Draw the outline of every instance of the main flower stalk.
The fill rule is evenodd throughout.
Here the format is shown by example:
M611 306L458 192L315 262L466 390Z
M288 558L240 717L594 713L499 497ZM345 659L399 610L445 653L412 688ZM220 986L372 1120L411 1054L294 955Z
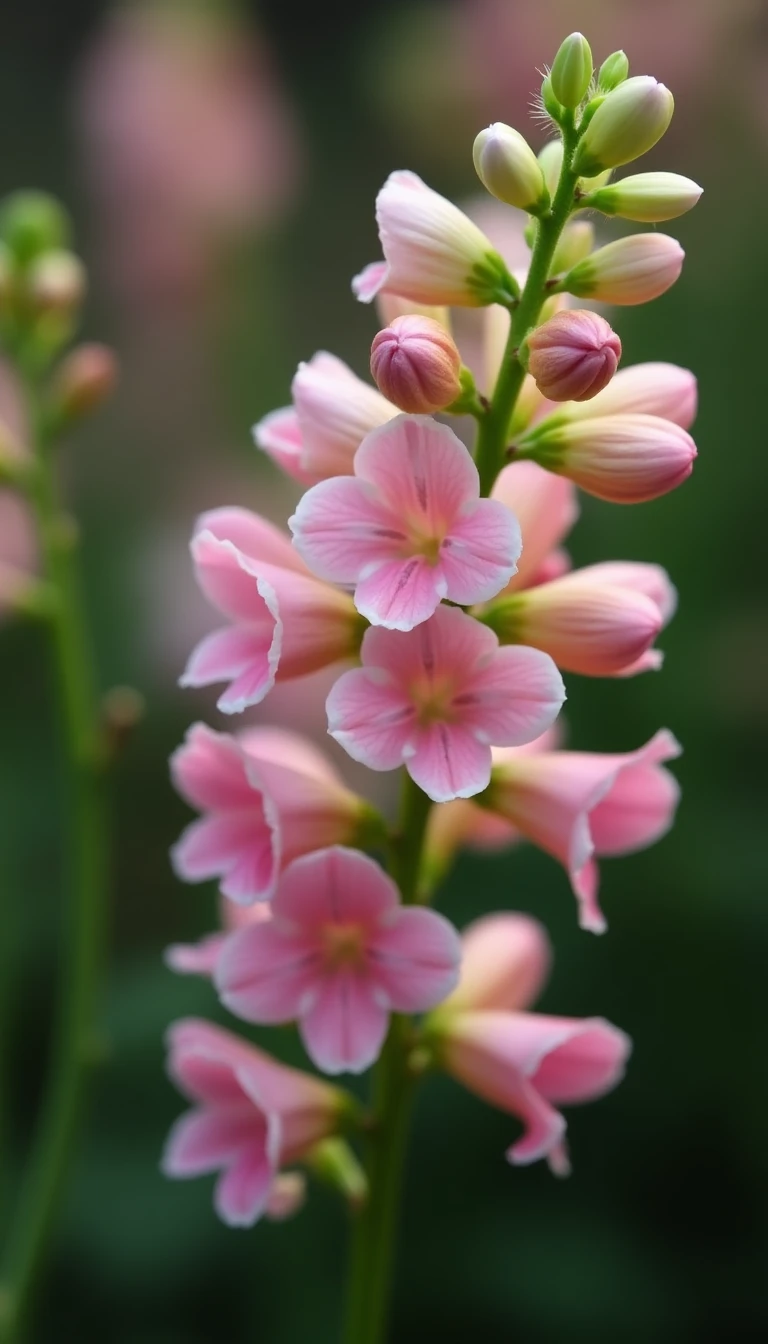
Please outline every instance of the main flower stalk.
M45 576L51 590L50 633L59 712L62 764L61 796L65 807L64 832L67 837L69 873L65 911L66 941L48 1080L28 1165L18 1197L18 1213L0 1277L0 1340L7 1344L20 1340L53 1228L77 1132L87 1078L103 1050L97 1025L104 938L105 896L108 877L108 850L103 748L91 645L81 596L74 526L60 506L50 438L42 421L38 388L31 382L28 397L35 463L28 490L37 521Z

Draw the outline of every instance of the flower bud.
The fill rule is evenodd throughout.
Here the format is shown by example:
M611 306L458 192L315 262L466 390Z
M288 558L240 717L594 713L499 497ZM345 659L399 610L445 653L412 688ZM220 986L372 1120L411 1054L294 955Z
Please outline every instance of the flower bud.
M553 401L585 401L599 393L610 381L616 371L621 355L621 341L605 319L588 310L567 310L557 314L530 333L526 341L528 356L528 369L542 395Z
M555 57L549 76L553 93L563 106L572 109L577 107L586 93L592 77L592 53L588 42L581 33L575 32L564 40Z
M79 419L93 411L110 397L116 385L118 374L118 367L116 357L111 349L98 343L87 343L79 346L68 354L57 370L52 389L52 404L56 416L68 422Z
M659 233L644 233L620 239L599 249L577 264L561 282L562 289L577 296L620 305L636 305L655 299L668 290L679 277L685 254L679 243L669 236Z
M598 87L601 92L606 93L610 92L627 79L629 71L629 64L627 56L623 50L618 50L607 57L601 66L598 75Z
M591 253L594 243L594 226L587 220L576 220L568 223L562 233L554 254L550 269L550 275L559 275L570 270Z
M562 168L564 151L562 139L558 138L547 142L539 152L538 158L547 188L552 197L556 192Z
M674 107L674 100L668 89L650 76L636 76L623 82L608 95L595 112L577 148L573 163L574 170L583 176L592 176L609 167L615 167L630 162L650 150L664 134L670 122Z
M633 175L617 183L593 191L580 203L608 215L645 223L663 222L680 216L695 206L702 193L702 188L692 180L678 174L658 172Z
M33 191L20 191L6 197L0 206L0 238L6 245L19 265L26 265L40 255L50 251L66 248L72 233L68 216L57 200L45 193Z
M563 113L563 108L553 91L550 77L546 75L541 86L541 99L544 109L550 118L557 123L559 123Z
M460 395L461 355L450 334L436 321L416 315L408 315L397 318L375 336L371 350L371 372L380 392L401 411L418 414L429 414L445 408Z
M54 250L42 254L32 265L28 279L29 293L37 308L45 311L70 312L79 306L85 294L87 279L84 266L73 253L62 250Z
M474 164L480 180L489 192L502 202L533 213L539 213L549 207L549 196L541 166L527 142L519 132L502 123L495 123L479 133L474 142L473 153Z
M691 473L696 455L695 444L686 431L671 422L652 415L628 414L556 423L535 427L518 448L518 456L532 459L547 469L570 479L588 493L613 503L641 503L664 495L682 483Z

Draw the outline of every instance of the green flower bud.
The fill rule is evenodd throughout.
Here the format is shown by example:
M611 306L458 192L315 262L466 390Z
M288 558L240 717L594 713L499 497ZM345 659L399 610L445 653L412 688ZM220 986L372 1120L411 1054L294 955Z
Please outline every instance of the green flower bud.
M636 159L653 147L666 131L673 113L674 100L668 89L650 76L638 76L626 80L607 96L596 110L576 150L573 166L580 176L593 176L610 167L616 167Z
M572 109L577 107L588 90L592 76L592 54L588 42L581 33L575 32L563 41L555 57L549 77L554 96L566 107Z
M25 191L13 193L0 204L0 238L9 250L17 264L25 266L45 252L65 248L70 240L71 227L68 215L54 198L42 192Z
M607 57L600 68L598 76L598 87L600 91L606 93L611 91L628 78L629 64L628 59L623 50L618 50Z
M488 191L502 202L535 214L541 213L548 208L550 199L540 164L524 137L512 128L502 123L495 123L478 134L473 146L473 159L479 178Z
M590 193L581 203L609 215L644 223L661 222L678 217L692 208L698 202L703 190L691 179L672 173L658 172L633 175L610 186L602 187Z
M539 152L538 159L544 176L545 182L551 196L555 194L558 185L563 163L563 141L559 138L547 143Z
M541 91L541 96L543 107L552 120L559 124L561 118L564 110L562 106L553 91L550 77L546 76L542 82Z
M66 312L70 313L78 308L84 296L87 285L87 275L82 262L72 253L65 250L49 250L39 256L30 269L28 277L28 292L39 310Z

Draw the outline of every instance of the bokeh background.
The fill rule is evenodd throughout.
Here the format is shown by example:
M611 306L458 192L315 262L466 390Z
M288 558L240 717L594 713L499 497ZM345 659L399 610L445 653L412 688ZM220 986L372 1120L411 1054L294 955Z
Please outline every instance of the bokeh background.
M588 34L597 60L623 45L635 72L653 73L671 86L679 105L672 128L647 165L684 172L706 188L700 208L671 227L689 253L682 279L660 302L616 314L627 362L668 358L700 375L699 459L692 480L670 498L625 511L587 499L571 545L578 564L615 556L663 562L680 589L681 610L666 635L665 671L626 683L568 678L570 742L582 748L628 750L666 723L683 741L683 803L675 833L645 855L604 865L605 939L580 933L564 873L536 851L459 862L442 907L460 924L487 907L535 911L552 933L558 956L543 1007L565 1014L604 1014L631 1033L637 1046L625 1084L603 1103L569 1113L574 1175L558 1182L543 1168L511 1170L502 1155L517 1126L441 1079L422 1089L412 1142L392 1335L399 1344L655 1340L655 1344L766 1339L765 1263L768 1097L766 1074L768 612L764 584L768 455L765 442L768 165L768 11L763 0L331 0L311 11L285 3L108 5L92 0L28 0L5 10L0 55L0 192L33 185L58 193L72 211L92 281L82 331L119 349L123 378L115 400L67 444L62 464L84 532L86 577L104 686L130 682L146 696L148 715L126 752L115 783L115 881L107 1015L111 1057L100 1074L36 1318L38 1344L331 1344L338 1336L346 1217L322 1189L293 1223L237 1234L215 1222L207 1180L169 1185L158 1174L159 1149L180 1102L162 1074L162 1031L174 1016L219 1013L211 987L165 969L162 948L214 926L213 890L178 886L166 853L188 815L169 787L166 758L196 716L220 723L211 697L179 692L174 683L191 644L211 623L193 587L185 549L192 519L201 508L237 501L283 517L294 493L252 449L250 424L286 399L297 360L328 347L364 374L375 317L351 299L349 277L376 254L373 195L391 168L409 166L458 199L475 192L470 149L477 128L499 118L541 137L526 117L536 74L575 25ZM6 622L0 630L0 866L4 992L12 995L9 1199L36 1109L53 1006L60 911L56 776L43 637ZM275 695L269 717L323 731L305 696ZM1 505L0 540L24 549L23 524ZM263 1033L288 1060L302 1057L292 1032Z

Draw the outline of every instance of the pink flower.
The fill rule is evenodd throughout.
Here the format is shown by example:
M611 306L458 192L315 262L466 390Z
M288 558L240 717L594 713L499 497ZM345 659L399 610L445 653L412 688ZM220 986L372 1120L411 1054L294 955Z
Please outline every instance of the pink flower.
M543 566L568 534L579 516L579 505L575 485L566 478L554 475L528 459L509 464L500 474L493 489L493 496L515 514L520 524L523 546L517 569L504 592L511 592L527 588L537 581Z
M680 791L676 780L661 764L680 756L681 748L670 732L661 730L641 749L624 755L557 751L495 754L491 785L482 802L508 821L536 845L560 861L567 870L578 902L581 927L600 934L607 925L597 900L599 875L596 858L632 853L650 846L666 834L673 822Z
M224 713L237 713L263 700L279 674L281 680L301 676L355 654L362 626L350 597L312 578L286 537L278 529L247 510L224 507L201 516L191 546L198 581L207 598L233 623L206 637L193 652L179 684L196 688L225 680L231 684L216 703Z
M371 349L371 373L379 389L388 399L405 412L423 414L436 412L450 405L461 393L460 377L461 357L457 346L443 324L425 316L412 314L396 317L374 337Z
M374 812L364 801L346 789L336 772L312 744L289 732L267 728L249 729L236 737L215 732L203 724L195 724L171 760L172 777L179 794L205 814L187 828L171 854L175 870L182 880L194 882L219 877L223 895L245 905L271 897L279 871L298 855L331 843L352 842L361 835Z
M496 914L478 920L463 932L462 976L455 992L425 1022L425 1032L440 1064L469 1089L496 1106L518 1117L526 1128L522 1137L506 1153L511 1163L527 1164L546 1156L555 1174L567 1174L569 1168L564 1139L566 1123L557 1106L593 1101L614 1088L622 1078L631 1043L623 1033L602 1018L571 1019L524 1012L539 993L548 975L551 953L546 933L539 923L521 914Z
M554 721L566 696L561 678L549 656L524 646L501 649L493 632L458 609L441 605L430 619L406 634L371 627L364 637L361 652L362 667L342 674L327 700L329 731L353 758L375 770L390 770L404 763L413 780L436 802L474 795L485 788L490 777L490 743L513 745L534 739Z
M343 1093L324 1082L279 1063L260 1050L215 1025L188 1018L173 1024L168 1034L168 1069L171 1080L195 1105L178 1119L168 1137L161 1166L166 1176L183 1179L220 1171L213 1202L220 1219L232 1226L252 1226L271 1206L283 1209L285 1189L277 1177L281 1167L303 1159L322 1140L336 1131L346 1100Z
M504 263L487 238L459 208L431 189L413 172L399 171L391 174L377 196L376 215L385 262L370 265L353 280L353 290L360 301L369 302L381 291L389 291L420 303L435 305L481 306L498 301L509 301L514 295L513 283Z
M648 414L622 414L583 419L549 418L533 428L521 442L519 452L551 471L564 475L587 492L601 499L620 504L642 503L662 496L683 483L691 473L697 453L696 446L686 431L670 421Z
M343 584L356 585L355 606L371 623L406 632L430 617L444 596L461 605L492 598L510 579L522 547L516 517L500 502L480 498L478 473L470 454L451 429L425 417L402 416L366 436L354 459L355 475L319 483L305 494L289 522L298 551L317 575Z
M587 310L570 310L555 314L527 336L528 369L539 390L545 397L558 402L571 400L584 401L591 399L607 386L616 372L622 349L620 340L605 319Z
M272 904L273 919L243 930L230 938L216 967L216 983L224 1005L248 1022L273 1023L297 1020L309 1056L325 1073L362 1072L377 1058L386 1034L389 1012L421 1012L438 1004L457 983L460 948L454 928L441 916L424 908L400 906L398 888L373 860L354 850L334 847L297 859L284 874Z
M307 363L300 364L292 384L293 406L274 411L262 419L253 429L255 442L285 471L303 484L313 484L326 478L350 473L355 452L365 435L397 414L399 409L368 384L359 379L345 363L327 352L320 351Z

